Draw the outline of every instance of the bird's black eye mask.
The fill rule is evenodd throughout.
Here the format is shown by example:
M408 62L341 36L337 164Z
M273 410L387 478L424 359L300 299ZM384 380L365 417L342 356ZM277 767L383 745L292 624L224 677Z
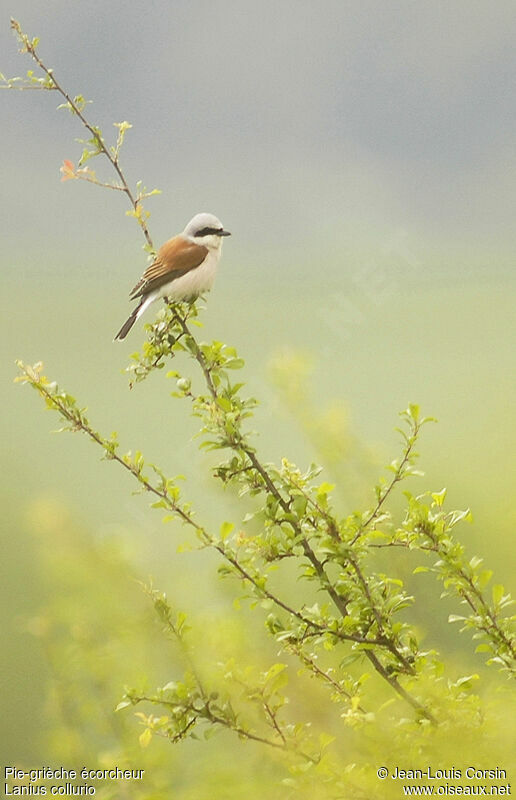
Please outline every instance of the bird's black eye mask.
M225 236L229 234L221 228L206 227L195 233L195 237L203 237L209 235Z

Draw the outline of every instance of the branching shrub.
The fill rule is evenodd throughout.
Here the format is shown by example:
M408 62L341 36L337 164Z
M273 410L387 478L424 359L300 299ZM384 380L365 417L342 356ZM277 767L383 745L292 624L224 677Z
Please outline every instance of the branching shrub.
M123 452L115 433L108 437L97 431L73 397L44 375L41 364L30 366L18 361L20 382L34 387L49 409L58 413L66 430L85 434L109 460L125 471L167 519L181 521L202 547L211 548L220 556L220 577L233 581L235 597L245 598L264 622L282 657L263 671L231 661L220 664L220 680L213 686L202 677L189 650L185 610L172 608L165 595L152 587L147 590L164 630L182 649L187 665L185 673L151 692L130 687L117 708L146 707L136 713L145 727L139 741L146 747L155 733L175 742L222 729L285 754L295 780L313 770L338 793L337 786L357 797L361 791L349 775L350 767L331 756L334 736L316 731L310 719L298 720L287 709L289 681L294 681L293 664L325 687L343 725L351 730L373 724L390 698L399 700L389 709L393 722L406 724L411 732L430 730L467 711L476 719L478 706L470 691L475 676L447 679L438 654L423 647L421 634L409 620L414 600L397 574L386 574L377 567L380 551L413 550L420 562L414 572L432 571L443 584L444 594L457 600L465 611L449 617L480 642L476 650L487 654L487 662L514 676L516 669L515 617L506 613L513 600L499 583L485 594L492 577L479 558L466 558L464 546L455 538L455 527L469 518L469 512L445 510L445 490L414 495L405 489L405 510L394 514L390 502L400 487L419 474L416 449L422 429L429 421L413 403L401 415L401 451L372 493L370 506L341 518L332 505L333 485L320 477L321 469L316 463L302 470L285 458L278 465L261 460L249 423L258 400L244 395L245 385L234 378L244 363L234 348L220 341L204 342L198 336L200 305L179 303L165 306L146 328L148 338L127 369L131 386L144 381L151 373L168 368L166 379L175 381L174 397L189 404L200 425L200 447L222 453L212 477L241 497L242 517L233 521L221 520L215 532L200 520L177 480L146 460L141 451ZM44 75L2 80L4 88L54 90L88 133L77 167L67 159L62 166L63 179L84 180L125 194L145 239L145 249L154 252L143 201L151 195L139 182L133 192L119 162L128 122L116 123L117 136L110 146L99 128L87 120L85 97L67 93L37 53L38 41L26 36L17 22L12 22L23 52L27 52ZM115 172L114 182L100 180L86 163L103 156ZM292 574L303 581L303 597L292 591Z

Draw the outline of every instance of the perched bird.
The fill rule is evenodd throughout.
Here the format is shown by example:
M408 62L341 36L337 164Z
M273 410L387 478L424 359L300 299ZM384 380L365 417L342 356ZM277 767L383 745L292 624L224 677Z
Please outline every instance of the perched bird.
M192 300L212 287L221 253L222 237L231 235L214 215L207 213L199 213L189 222L182 233L165 242L159 250L155 259L147 268L130 294L131 301L139 298L139 303L116 335L114 340L123 340L136 321L155 300L162 298L172 301Z

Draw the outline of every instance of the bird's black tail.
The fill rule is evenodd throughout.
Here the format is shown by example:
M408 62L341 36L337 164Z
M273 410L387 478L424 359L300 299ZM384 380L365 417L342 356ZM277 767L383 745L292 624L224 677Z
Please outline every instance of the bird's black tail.
M138 312L143 302L143 298L142 300L134 310L123 325L114 338L114 341L119 340L123 340L127 335L136 321L138 317Z

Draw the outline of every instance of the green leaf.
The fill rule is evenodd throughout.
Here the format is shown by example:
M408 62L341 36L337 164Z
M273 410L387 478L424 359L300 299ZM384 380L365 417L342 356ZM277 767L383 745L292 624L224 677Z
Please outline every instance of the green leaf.
M494 605L499 605L503 597L504 593L504 586L501 584L495 584L492 588L492 597Z
M319 744L322 750L326 749L334 740L335 742L336 737L330 734L322 732L324 733L319 734Z
M493 570L485 569L479 575L477 579L478 584L481 589L485 588L489 582L493 574Z
M224 411L229 413L232 409L232 405L231 401L227 398L226 397L219 396L216 401L217 405Z
M455 684L456 686L461 688L468 689L472 687L474 681L479 680L479 674L471 674L473 675L463 677L457 680Z
M447 492L447 488L443 488L440 492L432 493L431 496L434 501L434 503L440 507L443 505Z
M417 422L419 418L420 412L420 406L417 404L409 404L409 405L406 412L411 419L415 422Z
M220 535L222 540L224 541L231 533L234 529L235 525L232 523L226 521L222 523L220 530Z
M292 506L294 512L299 518L303 517L306 511L307 503L307 498L303 496L295 496Z
M240 369L244 367L245 363L244 359L240 358L229 358L223 365L225 369Z
M142 748L146 748L149 744L152 738L152 731L150 728L146 728L144 732L139 736L139 741L140 745Z

